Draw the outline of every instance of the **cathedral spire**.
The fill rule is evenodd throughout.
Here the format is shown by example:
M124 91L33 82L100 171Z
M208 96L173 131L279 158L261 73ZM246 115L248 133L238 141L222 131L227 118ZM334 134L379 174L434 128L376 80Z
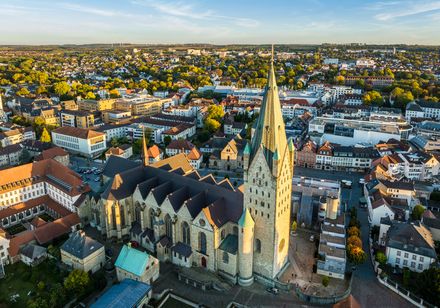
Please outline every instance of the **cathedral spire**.
M144 166L150 165L149 164L149 160L147 148L145 137L145 132L143 127L142 140L142 154L143 162Z
M252 142L252 154L253 156L261 145L265 151L265 157L269 160L275 152L276 148L280 151L279 155L283 155L287 145L284 123L282 115L281 108L276 81L274 65L274 60L273 45L272 48L272 53L269 73L268 74L268 81L265 88L263 100L261 106L260 112Z

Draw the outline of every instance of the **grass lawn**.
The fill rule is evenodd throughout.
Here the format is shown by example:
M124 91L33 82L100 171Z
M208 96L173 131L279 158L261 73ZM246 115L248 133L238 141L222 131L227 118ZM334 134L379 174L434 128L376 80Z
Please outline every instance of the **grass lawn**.
M47 260L35 267L30 267L21 262L18 262L14 264L5 266L6 277L0 280L0 303L6 304L6 307L27 307L27 301L33 297L27 295L31 290L33 295L37 293L37 286L38 282L43 281L47 288L56 283L62 283L66 273L60 273L57 267L53 261ZM16 302L11 302L11 297L18 294L20 296L16 298Z
M6 229L5 231L7 231L10 235L14 235L27 230L26 229L21 223L20 223Z

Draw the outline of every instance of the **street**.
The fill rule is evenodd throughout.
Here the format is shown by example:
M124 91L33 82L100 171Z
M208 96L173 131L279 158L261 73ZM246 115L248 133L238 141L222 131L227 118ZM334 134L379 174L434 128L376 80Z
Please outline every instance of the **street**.
M358 266L354 274L354 278L352 288L352 294L362 307L411 307L412 305L404 299L392 291L383 286L378 282L374 272L368 247L369 227L367 215L367 210L359 207L359 200L362 195L362 190L358 183L363 174L361 173L334 171L328 171L296 167L295 168L294 176L301 176L315 177L332 180L348 180L352 181L352 189L342 189L342 202L346 201L349 208L353 206L357 207L358 217L361 224L361 228L363 248L367 254L367 258L366 262Z

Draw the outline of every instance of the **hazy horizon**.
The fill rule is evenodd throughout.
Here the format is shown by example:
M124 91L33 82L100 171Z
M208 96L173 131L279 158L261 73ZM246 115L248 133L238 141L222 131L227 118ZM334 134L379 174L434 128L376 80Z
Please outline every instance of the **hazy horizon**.
M359 43L371 45L391 45L395 44L440 46L440 1L424 0L394 0L384 1L372 0L367 2L356 0L318 0L302 1L274 0L270 2L252 1L248 0L236 1L227 0L215 2L204 0L178 1L127 0L123 1L111 0L74 1L68 0L59 2L28 0L14 0L0 4L0 45L65 45L110 44L114 43L158 45L197 44L231 45L292 44L317 45L328 43L340 44Z

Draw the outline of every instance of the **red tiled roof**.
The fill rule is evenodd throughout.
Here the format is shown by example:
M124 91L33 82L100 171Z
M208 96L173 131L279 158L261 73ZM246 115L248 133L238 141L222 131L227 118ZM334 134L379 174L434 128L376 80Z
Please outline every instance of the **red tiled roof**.
M52 240L70 232L73 226L77 225L81 222L79 216L75 213L71 213L71 214L48 223L34 230L35 237L39 244L44 244L50 242Z
M63 149L59 147L53 147L51 148L43 151L40 155L35 158L35 160L42 160L54 158L58 156L64 156L68 155L68 152Z
M25 231L18 234L18 235L11 238L9 243L9 247L8 249L10 257L16 257L19 252L20 247L30 242L35 240L34 233L34 231Z

